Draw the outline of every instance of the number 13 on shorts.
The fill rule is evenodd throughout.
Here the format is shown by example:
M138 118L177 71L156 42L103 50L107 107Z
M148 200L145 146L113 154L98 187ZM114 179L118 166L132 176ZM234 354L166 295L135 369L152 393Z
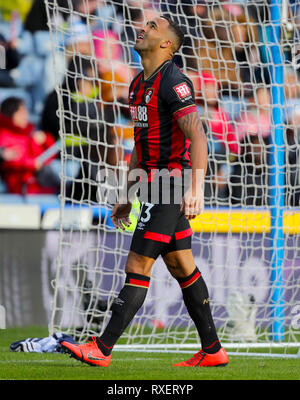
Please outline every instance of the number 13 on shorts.
M141 205L140 217L139 218L141 222L145 223L149 221L151 217L150 211L154 205L154 204L146 202L142 202Z

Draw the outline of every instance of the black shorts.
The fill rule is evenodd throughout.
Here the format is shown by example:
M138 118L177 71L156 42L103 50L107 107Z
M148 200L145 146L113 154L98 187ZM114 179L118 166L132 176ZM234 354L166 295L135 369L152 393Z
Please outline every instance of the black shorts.
M163 256L170 252L180 250L191 249L191 242L192 230L189 222L186 218L184 213L180 211L180 204L155 204L144 202L141 205L141 209L136 228L133 235L130 250L138 254L155 259L160 255Z

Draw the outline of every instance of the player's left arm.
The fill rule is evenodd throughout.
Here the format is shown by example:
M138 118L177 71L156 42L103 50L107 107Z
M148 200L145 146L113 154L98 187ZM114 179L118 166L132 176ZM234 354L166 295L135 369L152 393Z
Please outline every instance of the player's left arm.
M188 113L178 119L177 122L180 128L190 142L190 155L192 170L190 185L184 196L182 203L182 210L184 210L185 214L188 219L192 219L203 212L204 204L204 181L207 169L208 152L207 149L207 141L200 117L197 111Z

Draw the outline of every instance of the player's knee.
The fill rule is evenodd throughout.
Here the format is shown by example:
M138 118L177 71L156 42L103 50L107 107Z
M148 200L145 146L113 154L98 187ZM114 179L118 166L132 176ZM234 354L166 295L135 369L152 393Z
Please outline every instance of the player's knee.
M185 260L183 257L179 257L178 254L174 253L170 253L163 257L165 263L171 275L175 278L184 278L190 275L193 271L195 267L194 261L189 259Z
M146 270L143 266L139 266L130 264L126 264L125 271L126 274L131 273L143 275L146 275Z
M180 262L175 258L171 257L167 255L167 256L164 257L164 261L171 275L175 278L181 277L183 272L183 268Z
M174 272L174 273L177 271L182 269L182 264L176 254L177 253L167 253L163 258L164 261L167 267L171 273Z
M167 268L171 275L175 278L180 278L185 276L184 271L181 265L177 264L168 264L170 263L166 264Z
M133 252L129 252L129 253L125 267L125 272L128 273L133 273L142 275L146 276L150 276L151 270L154 260L151 259L135 253Z
M168 264L166 264L167 267L171 275L175 278L181 277L180 276L181 274L180 273L181 269L180 266Z

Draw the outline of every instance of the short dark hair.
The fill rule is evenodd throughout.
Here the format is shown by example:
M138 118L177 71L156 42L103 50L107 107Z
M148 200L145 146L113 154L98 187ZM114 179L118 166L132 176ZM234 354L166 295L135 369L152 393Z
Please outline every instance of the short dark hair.
M19 109L21 105L25 104L23 99L15 97L9 97L2 102L0 108L0 112L4 115L8 117L12 117L15 112Z
M160 17L168 21L170 28L175 34L178 40L178 44L176 50L177 51L179 50L182 45L184 41L184 33L178 23L171 19L169 16L161 15Z

